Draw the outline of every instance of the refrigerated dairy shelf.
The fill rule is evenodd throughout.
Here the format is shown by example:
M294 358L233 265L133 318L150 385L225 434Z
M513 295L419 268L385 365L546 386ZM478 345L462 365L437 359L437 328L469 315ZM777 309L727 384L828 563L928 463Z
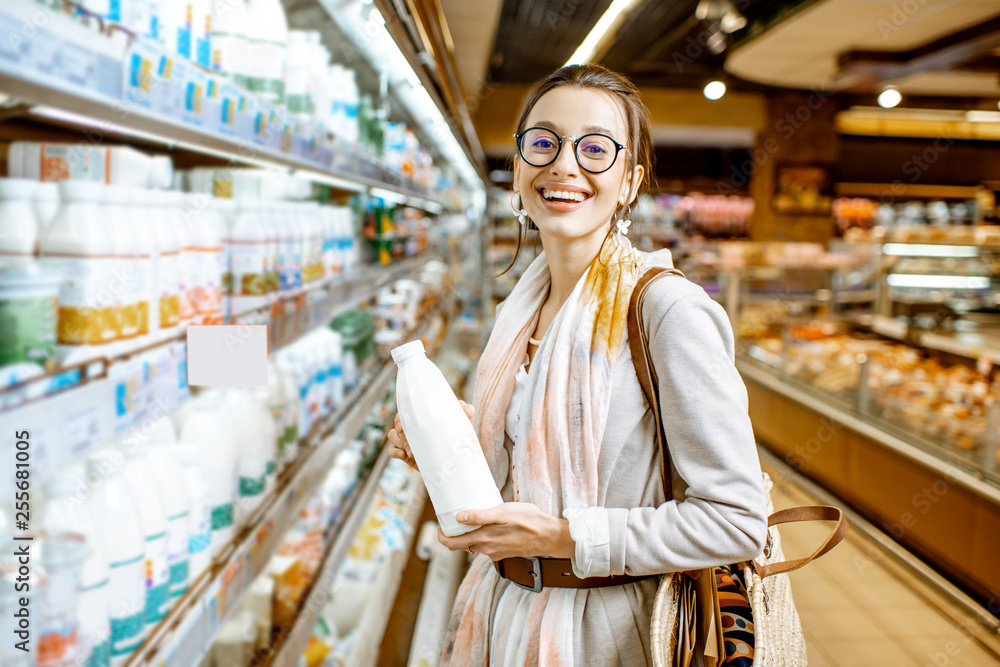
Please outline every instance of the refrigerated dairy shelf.
M316 426L300 440L300 455L291 468L283 473L275 488L215 560L211 569L195 582L129 661L129 665L158 665L176 667L197 664L226 618L228 611L235 608L252 583L264 570L279 544L281 537L323 482L334 459L358 430L395 375L395 365L386 363L371 372L351 400ZM338 535L333 547L345 540L344 555L351 540L363 515L385 463L383 455L353 504L343 524L335 528ZM427 313L418 330L426 330L424 323L439 311L448 296L443 296L438 306Z
M23 105L6 109L5 118L19 115L79 131L79 143L98 145L111 138L173 150L182 150L226 161L231 166L255 166L290 173L339 190L355 193L377 188L400 198L401 202L436 214L448 208L448 203L402 177L389 172L350 145L332 140L329 135L293 134L283 128L271 131L266 144L258 128L262 119L274 118L277 111L255 101L261 107L250 121L247 136L223 134L199 118L210 108L207 101L189 114L173 108L155 109L153 101L136 102L125 93L131 79L127 68L143 43L137 39L131 46L121 31L115 39L102 35L66 16L46 9L28 0L8 0L0 10L0 31L9 37L0 47L0 90ZM162 95L171 105L185 106L185 85L174 83L180 92ZM167 87L165 83L146 82L134 85L152 98L148 88ZM183 68L203 80L211 75L186 62ZM245 102L241 99L216 102L241 107ZM38 12L45 12L44 22L36 19Z

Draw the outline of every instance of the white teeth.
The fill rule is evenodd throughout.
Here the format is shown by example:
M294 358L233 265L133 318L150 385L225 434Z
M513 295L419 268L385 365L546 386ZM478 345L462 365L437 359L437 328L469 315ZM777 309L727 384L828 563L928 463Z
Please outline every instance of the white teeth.
M557 199L575 201L579 202L583 201L588 197L583 193L579 192L542 190L542 195L545 199L550 200Z

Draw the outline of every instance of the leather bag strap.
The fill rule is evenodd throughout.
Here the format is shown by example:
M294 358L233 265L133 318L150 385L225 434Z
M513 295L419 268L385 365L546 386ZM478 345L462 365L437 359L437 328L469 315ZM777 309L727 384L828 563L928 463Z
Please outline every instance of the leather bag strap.
M807 564L813 560L825 554L841 542L848 532L849 526L842 510L838 507L818 505L814 506L798 506L776 511L768 517L768 526L803 521L825 520L837 522L835 528L822 544L809 556L802 558L772 563L757 567L758 574L762 579L775 574L791 572Z
M661 416L658 393L658 382L650 354L648 342L642 317L643 297L653 282L662 277L673 275L685 278L680 270L657 267L647 270L640 278L632 291L627 318L628 338L632 360L643 394L656 416L656 441L661 454L660 472L666 500L672 500L672 466Z

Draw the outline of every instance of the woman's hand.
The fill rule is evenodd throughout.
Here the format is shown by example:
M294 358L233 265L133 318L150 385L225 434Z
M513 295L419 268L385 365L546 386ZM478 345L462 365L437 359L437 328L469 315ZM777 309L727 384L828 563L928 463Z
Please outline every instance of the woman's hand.
M546 514L533 503L510 502L486 510L467 510L459 513L457 519L461 524L482 526L457 537L446 537L439 528L439 541L453 551L461 550L485 554L495 561L511 557L529 557L570 558L574 555L575 545L569 531L569 521Z
M401 422L398 413L394 421L394 428L387 433L387 437L390 443L390 456L402 460L415 469L419 470L402 428ZM460 400L459 402L470 421L474 421L474 417L475 411L474 407Z

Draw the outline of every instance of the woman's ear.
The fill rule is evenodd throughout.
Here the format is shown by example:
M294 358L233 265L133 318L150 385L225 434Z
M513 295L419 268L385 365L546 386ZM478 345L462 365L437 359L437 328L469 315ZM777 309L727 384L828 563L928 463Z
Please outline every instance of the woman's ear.
M643 165L636 165L633 169L631 173L626 172L626 177L622 193L625 204L630 204L636 197L643 181L644 169Z

